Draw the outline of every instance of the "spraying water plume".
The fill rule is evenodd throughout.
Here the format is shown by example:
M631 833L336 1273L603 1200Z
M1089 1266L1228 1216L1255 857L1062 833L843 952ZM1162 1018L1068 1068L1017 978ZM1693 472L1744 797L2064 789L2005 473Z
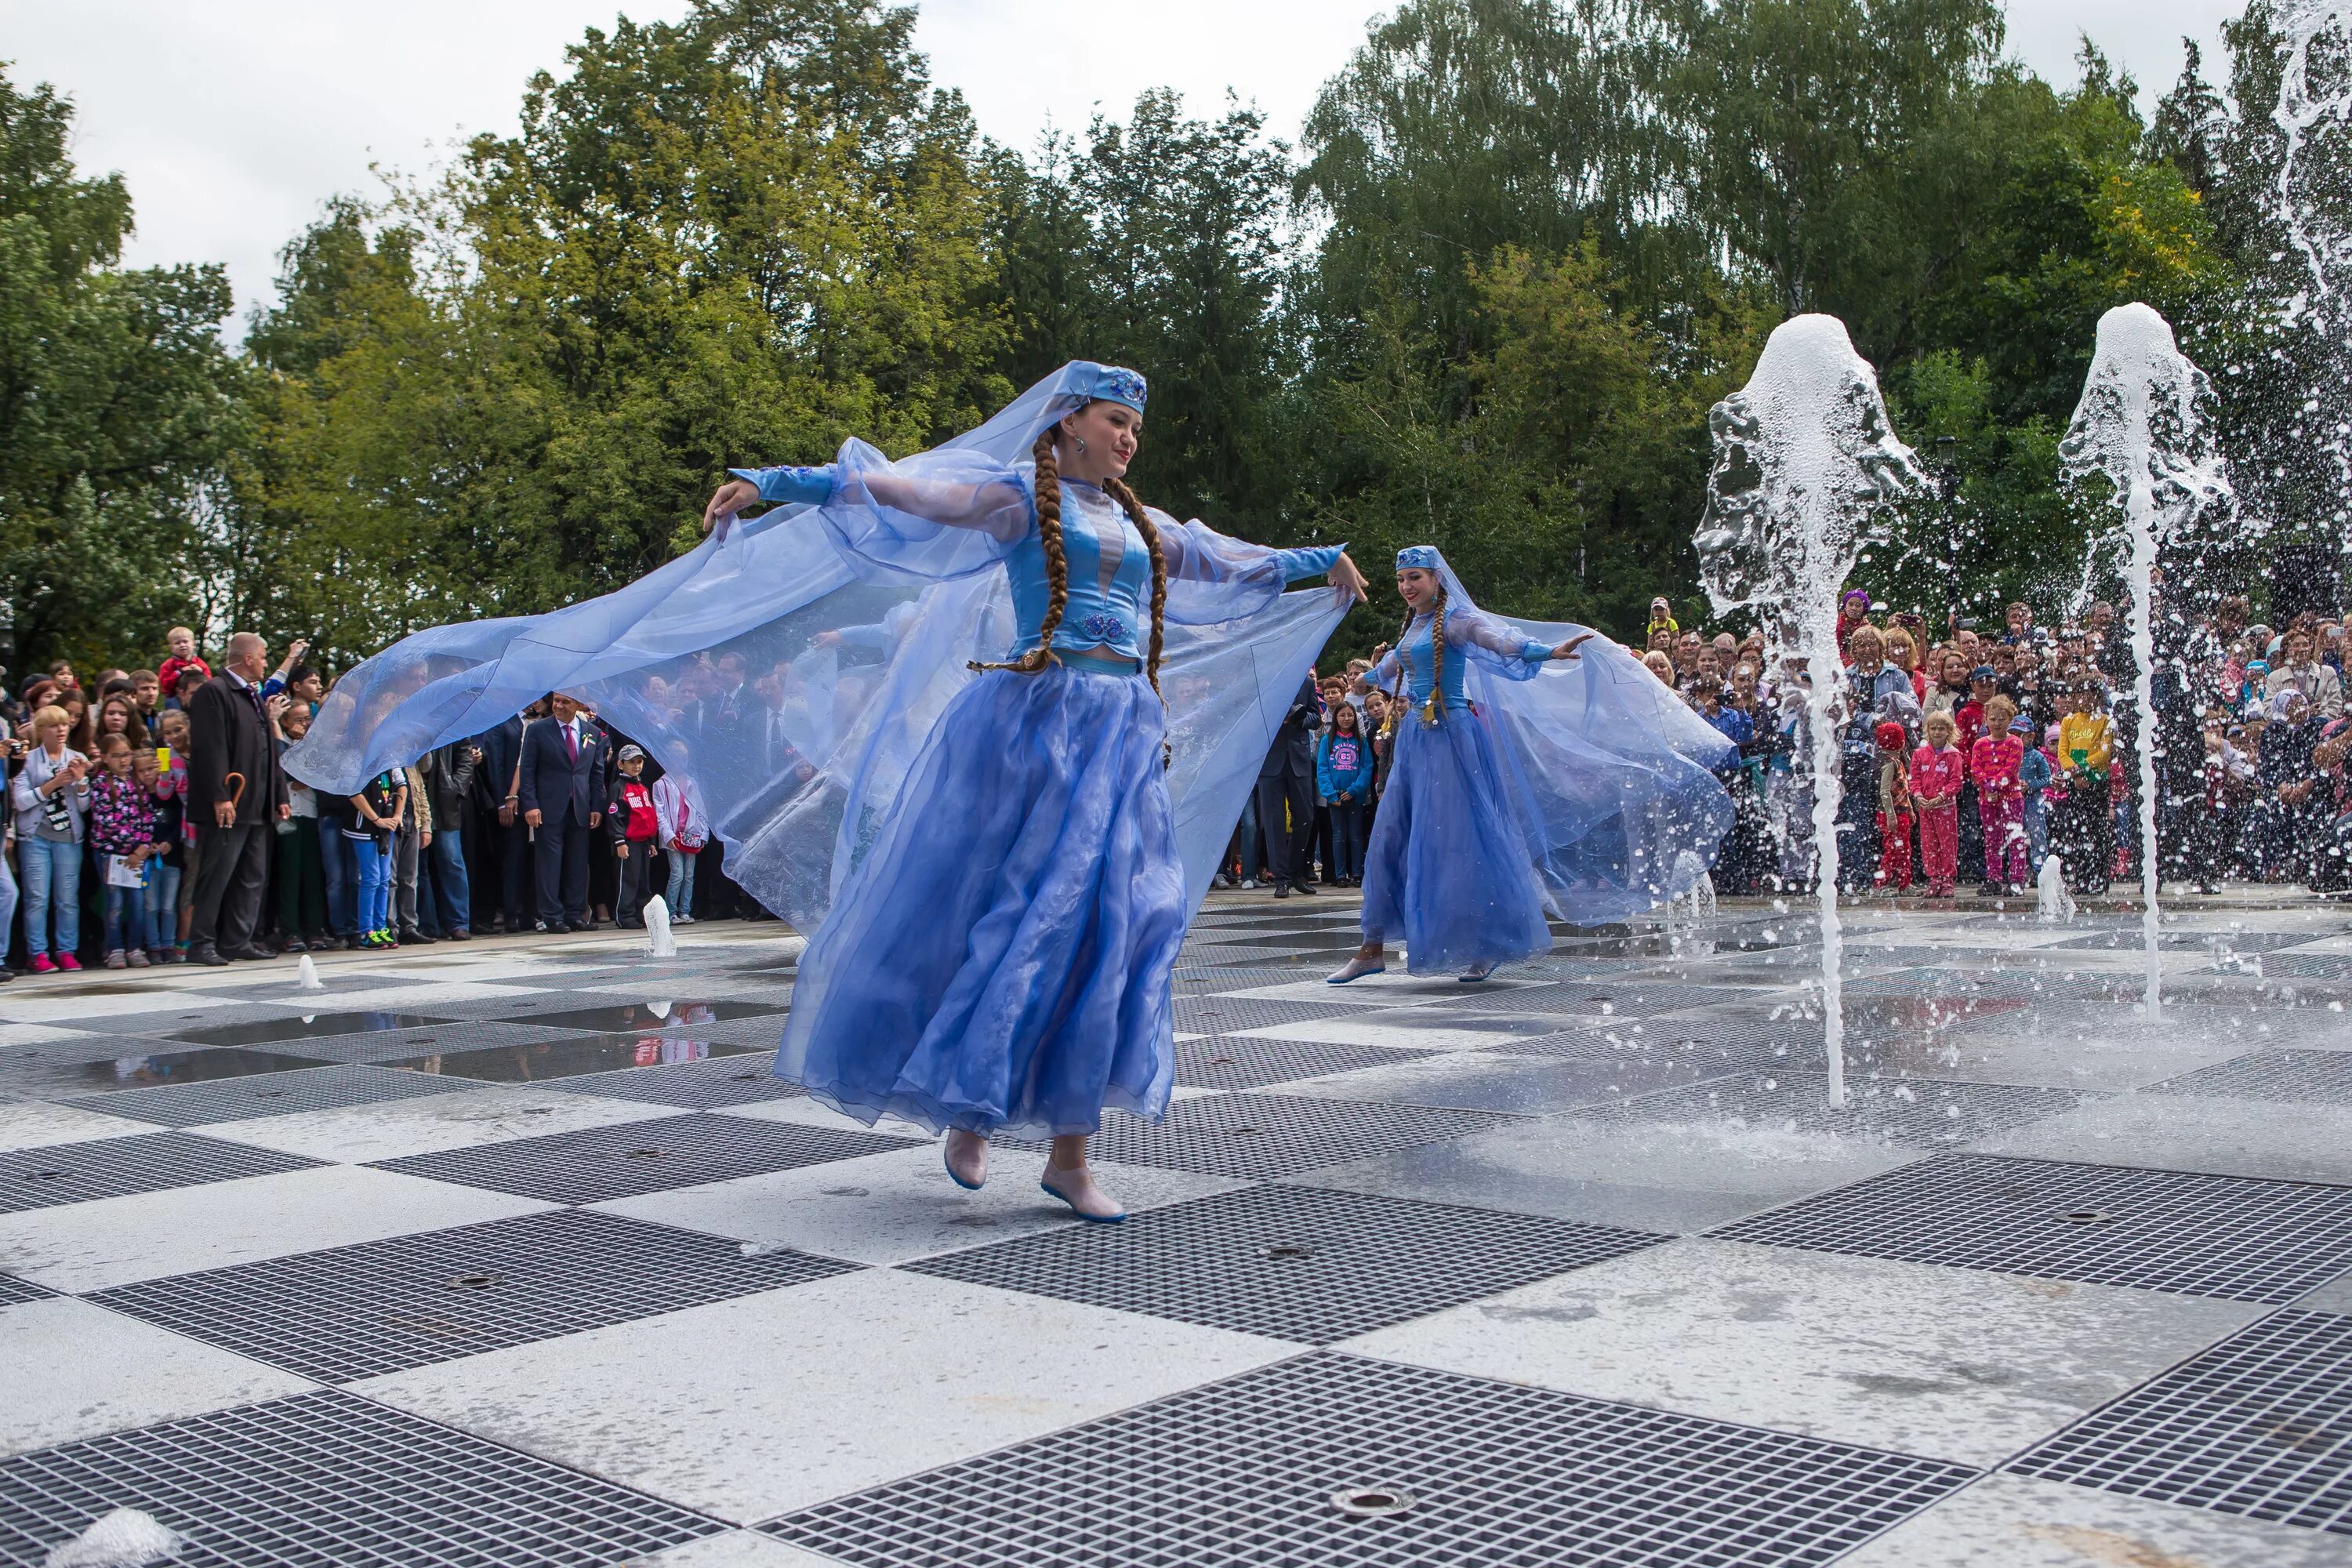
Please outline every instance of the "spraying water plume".
M2096 475L2109 483L2127 550L2125 567L2133 599L2130 626L2138 728L2138 807L2147 1016L2155 1018L2160 1011L2157 739L2157 716L2153 699L2155 584L2160 550L2185 535L2190 523L2210 508L2230 505L2232 496L2209 417L2211 389L2205 374L2179 351L2170 324L2146 304L2135 303L2110 310L2099 322L2094 361L2060 453L2069 473L2078 479Z
M1706 510L1696 541L1703 579L1717 615L1742 608L1756 612L1776 658L1803 659L1809 678L1808 710L1830 1103L1843 1106L1842 939L1836 896L1839 858L1835 826L1842 800L1839 736L1849 715L1836 632L1837 601L1871 530L1901 497L1927 492L1928 482L1909 448L1894 435L1872 367L1856 353L1842 321L1811 313L1784 321L1772 334L1746 388L1716 405L1709 417L1715 452Z

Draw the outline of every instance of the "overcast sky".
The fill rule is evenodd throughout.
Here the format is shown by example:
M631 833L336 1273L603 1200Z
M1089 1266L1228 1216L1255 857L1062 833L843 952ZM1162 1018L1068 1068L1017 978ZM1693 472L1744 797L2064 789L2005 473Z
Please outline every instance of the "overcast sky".
M16 83L51 82L78 104L78 163L127 175L139 220L131 263L219 260L228 263L243 312L269 290L277 249L336 192L376 190L372 163L423 174L464 133L513 129L522 84L536 68L562 69L563 47L624 9L613 0L0 0L0 52ZM1213 111L1229 87L1265 110L1276 133L1291 140L1320 82L1344 62L1381 5L1362 0L1184 0L1181 5L1077 7L1064 0L924 0L918 37L939 82L963 90L984 132L1026 149L1048 121L1080 130L1097 106L1118 114L1146 87L1175 86L1200 114ZM2242 0L2012 0L2010 47L2044 77L2071 83L2077 38L2086 32L2142 81L2145 104L2178 76L2181 35L2199 37L2218 61L2218 22L2242 9ZM688 0L630 0L625 10L641 20L685 13Z

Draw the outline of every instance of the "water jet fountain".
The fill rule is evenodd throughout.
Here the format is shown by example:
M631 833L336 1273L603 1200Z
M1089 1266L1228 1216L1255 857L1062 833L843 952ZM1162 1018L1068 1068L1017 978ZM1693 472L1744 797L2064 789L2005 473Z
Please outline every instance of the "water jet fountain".
M2181 536L2186 524L2208 506L2227 504L2231 496L2206 408L2212 394L2205 374L2178 350L2172 328L2153 308L2136 302L2108 310L2099 323L2093 363L2060 451L2068 474L2103 477L2111 487L2128 547L2125 566L2132 598L2130 627L2138 724L2137 751L2147 1016L2154 1020L2160 1013L2157 745L2157 716L2153 700L2155 574L2161 547Z
M1810 313L1785 321L1771 335L1746 388L1717 405L1709 416L1714 451L1706 510L1696 541L1703 582L1717 616L1743 607L1758 615L1773 658L1801 657L1809 674L1805 728L1810 733L1826 1061L1831 1105L1844 1106L1841 976L1843 947L1836 891L1839 860L1835 825L1842 801L1840 737L1848 707L1835 627L1838 597L1854 567L1869 526L1902 497L1927 492L1929 483L1910 449L1894 436L1872 367L1855 353L1842 321Z

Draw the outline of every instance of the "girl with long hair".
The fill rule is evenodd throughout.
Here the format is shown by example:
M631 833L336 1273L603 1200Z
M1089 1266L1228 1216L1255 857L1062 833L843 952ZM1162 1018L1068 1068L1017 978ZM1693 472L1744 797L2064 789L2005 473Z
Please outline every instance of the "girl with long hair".
M740 469L707 506L705 527L718 527L755 499L813 507L835 544L857 558L943 580L997 563L1009 581L1013 626L1008 658L985 661L932 722L887 814L860 828L861 850L801 960L776 1071L868 1124L887 1114L946 1132L945 1166L956 1184L972 1189L986 1180L989 1140L1003 1133L1051 1136L1043 1187L1089 1222L1125 1216L1086 1164L1086 1144L1108 1104L1155 1121L1164 1115L1172 1079L1171 972L1191 911L1164 770L1169 758L1160 681L1165 622L1230 616L1229 595L1187 602L1184 585L1251 581L1273 595L1289 580L1327 573L1340 594L1360 597L1364 580L1339 547L1277 552L1235 541L1146 507L1124 480L1143 433L1146 384L1133 371L1086 364L1043 412L1024 468L969 462L959 479L854 458L816 468Z

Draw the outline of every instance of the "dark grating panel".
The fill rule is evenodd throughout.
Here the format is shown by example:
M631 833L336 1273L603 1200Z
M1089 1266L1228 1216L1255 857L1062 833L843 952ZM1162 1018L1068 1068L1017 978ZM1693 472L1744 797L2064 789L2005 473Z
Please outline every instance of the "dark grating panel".
M53 1293L29 1281L6 1275L0 1275L0 1306L43 1299Z
M1675 1089L1574 1112L1577 1118L1621 1122L1717 1122L1735 1126L1874 1139L1930 1148L1953 1146L2028 1124L2076 1108L2085 1097L2072 1091L2021 1086L1920 1079L1847 1078L1847 1105L1830 1108L1824 1074L1776 1068Z
M409 1156L379 1163L380 1168L559 1203L587 1204L906 1148L908 1141L865 1133L708 1115L685 1115Z
M1433 1051L1332 1043L1212 1036L1176 1043L1175 1082L1180 1085L1229 1090L1253 1089L1367 1068L1407 1063L1440 1054Z
M2143 1089L2144 1093L2224 1097L2296 1104L2316 1103L2352 1106L2352 1050L2265 1050L2169 1079Z
M47 1146L0 1155L0 1212L17 1212L100 1198L165 1190L309 1168L323 1163L309 1158L232 1143L184 1132L172 1131Z
M1320 1189L1268 1184L1131 1215L1121 1226L1065 1229L919 1261L908 1268L963 1280L1311 1343L1335 1342L1643 1248L1670 1237L1574 1222Z
M2268 1317L2055 1435L2007 1467L2018 1473L2319 1530L2352 1534L2352 1316L2289 1310Z
M2278 1304L2292 1300L2352 1268L2352 1187L1952 1153L1895 1171L1708 1233L1730 1239Z
M1173 1568L1254 1563L1300 1568L1490 1568L1538 1563L1595 1568L1810 1568L1828 1562L1974 1479L1976 1472L1948 1464L1442 1372L1323 1352L1276 1364L961 1463L789 1515L764 1527L782 1539L866 1568ZM1350 1520L1332 1506L1331 1494L1345 1488L1395 1488L1415 1500L1394 1518Z
M341 1383L637 1319L847 1271L850 1265L784 1250L747 1257L734 1241L595 1212L557 1211L332 1248L127 1285L95 1293L90 1299L117 1310L318 1380Z
M421 1058L436 1052L455 1054L499 1047L508 1047L583 1038L578 1033L528 1025L467 1021L403 1030L357 1033L287 1043L281 1049L310 1058L327 1061L377 1063Z
M176 1127L211 1124L447 1093L479 1087L473 1083L370 1066L337 1065L233 1079L125 1090L66 1101L82 1108Z
M173 1037L203 1046L254 1047L372 1032L385 1032L435 1025L449 1021L439 1014L382 1010L317 1012L307 1016L280 1013L271 1018L175 1031ZM337 986L349 991L353 977L337 976Z
M1181 987L1174 1002L1174 1028L1177 1033L1227 1034L1288 1024L1361 1018L1369 1013L1386 1010L1377 1005L1302 1002L1223 995L1189 995Z
M566 1092L700 1110L770 1100L804 1095L802 1086L773 1075L773 1052L753 1052L580 1076L552 1082L549 1087Z
M184 1568L598 1568L722 1531L718 1521L613 1483L338 1391L320 1391L78 1442L0 1460L0 1561L28 1566L118 1506L142 1509L187 1538Z
M1233 1094L1178 1100L1171 1106L1165 1123L1157 1127L1126 1115L1108 1120L1089 1146L1093 1158L1245 1178L1271 1179L1486 1131L1514 1118L1484 1112L1261 1094Z

